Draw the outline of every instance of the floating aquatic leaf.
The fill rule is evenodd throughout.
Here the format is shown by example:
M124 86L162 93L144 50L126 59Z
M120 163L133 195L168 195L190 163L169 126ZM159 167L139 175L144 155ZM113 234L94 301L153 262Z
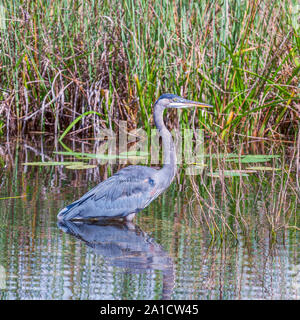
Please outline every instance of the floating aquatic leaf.
M85 163L83 162L73 162L75 161L69 162L62 162L49 161L45 162L26 162L21 165L34 166L59 166L64 165L62 166L68 165L79 164L83 165Z
M249 158L244 158L233 160L233 162L238 163L257 163L270 161L272 159L264 158L253 158L247 157Z
M255 167L248 167L247 169L251 170L262 171L271 171L282 170L279 168L277 168L265 166L259 166Z
M237 173L233 173L229 174L224 174L224 177L231 177L240 176L238 177L243 176L248 176L248 174L244 173L239 174ZM210 174L211 173L207 174L208 176L216 178L220 178L222 176L218 173L214 173Z
M235 159L228 159L225 161L232 161L236 163L254 163L265 162L270 161L270 160L275 158L279 158L279 155L243 155L239 157L241 158Z
M280 158L280 155L266 155L260 154L262 155L256 154L258 155L246 155L246 157L249 156L259 158L267 158L271 159L276 158Z
M77 165L69 165L65 167L68 169L76 170L89 169L97 167L97 165L85 164L79 165L75 164Z
M256 171L252 170L225 170L221 172L220 171L206 174L211 177L219 177L223 176L226 177L245 176L249 176L249 173L253 173Z
M215 158L220 158L218 159L225 158L238 158L239 156L238 154L230 153L220 153L216 154L203 154L202 156L206 157ZM200 154L196 155L199 156L199 155Z

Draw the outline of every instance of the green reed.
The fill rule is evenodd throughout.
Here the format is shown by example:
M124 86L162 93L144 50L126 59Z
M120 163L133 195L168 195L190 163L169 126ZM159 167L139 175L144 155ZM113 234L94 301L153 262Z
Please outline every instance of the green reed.
M278 139L290 139L298 131L299 111L299 52L300 47L297 2L293 0L275 1L191 1L163 2L155 0L91 1L72 0L56 1L43 0L34 2L4 0L1 5L0 86L0 133L19 134L37 130L61 134L81 114L92 111L99 112L106 126L120 120L128 120L131 127L144 126L148 131L153 103L162 92L171 92L212 104L215 108L212 113L197 112L197 126L216 133L223 139L232 138L236 135L266 137ZM86 129L85 133L92 133L88 126L96 121L95 115L91 114L74 125L74 129ZM186 127L192 118L184 111L179 117ZM175 113L168 117L171 124L176 117Z

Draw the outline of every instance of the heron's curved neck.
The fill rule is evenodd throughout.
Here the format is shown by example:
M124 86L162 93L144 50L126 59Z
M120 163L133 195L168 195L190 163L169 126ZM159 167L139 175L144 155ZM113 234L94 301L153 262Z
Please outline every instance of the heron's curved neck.
M160 105L159 106L159 101L154 107L154 121L157 128L161 137L162 137L163 151L163 167L160 171L166 172L168 177L170 177L170 182L172 181L175 175L177 170L176 157L176 152L174 143L172 137L171 133L169 132L164 123L163 118L164 107Z

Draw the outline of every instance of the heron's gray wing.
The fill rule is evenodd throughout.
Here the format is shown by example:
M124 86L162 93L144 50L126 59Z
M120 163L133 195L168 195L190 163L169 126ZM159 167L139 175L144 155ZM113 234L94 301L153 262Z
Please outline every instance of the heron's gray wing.
M148 167L138 166L130 166L121 170L111 177L102 183L97 186L100 187L96 190L94 200L97 201L103 198L107 201L116 201L122 198L139 197L142 193L147 192L153 189L155 183L154 176L157 172L156 170Z
M132 212L143 209L155 192L155 182L154 177L157 172L156 170L148 167L138 166L130 166L121 170L102 184L100 184L94 195L93 199L97 207L112 209L121 209L121 211L128 208L128 212ZM130 211L134 209L137 210Z
M67 207L61 213L66 219L81 218L106 217L110 218L115 217L124 217L131 213L135 213L141 210L156 197L157 191L155 179L156 170L148 167L140 166L130 166L121 170L111 177L101 183L91 190L78 200Z

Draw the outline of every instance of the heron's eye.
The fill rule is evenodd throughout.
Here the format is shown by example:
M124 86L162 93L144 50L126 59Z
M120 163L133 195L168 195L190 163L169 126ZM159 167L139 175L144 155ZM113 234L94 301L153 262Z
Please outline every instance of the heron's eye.
M155 184L154 180L149 177L148 181L151 186L154 186Z

